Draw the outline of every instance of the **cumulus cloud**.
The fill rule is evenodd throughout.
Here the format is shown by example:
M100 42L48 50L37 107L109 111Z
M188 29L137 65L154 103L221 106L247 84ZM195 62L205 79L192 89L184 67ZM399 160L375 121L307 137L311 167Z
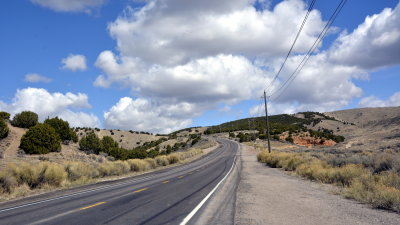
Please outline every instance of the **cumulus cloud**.
M199 2L176 0L151 0L145 7L138 11L131 10L126 17L121 17L109 25L110 34L117 40L118 48L123 56L138 57L151 64L175 65L184 64L194 59L203 58L220 54L244 55L250 57L273 57L285 55L290 46L296 34L292 31L297 30L306 12L306 7L303 1L297 0L282 1L272 10L257 11L253 5L254 1L246 0L229 0L213 1L209 0ZM313 10L309 17L307 26L303 29L303 34L299 39L295 52L305 52L324 25L319 11Z
M186 114L192 115L197 113L194 105L192 104L183 102L174 104L173 103L163 104L139 98L135 100L129 97L125 97L120 99L117 103L106 112L104 114L106 128L119 128L128 130L134 128L138 130L148 131L156 133L168 133L186 127L191 124L192 120L188 119Z
M94 86L99 87L108 88L111 84L112 83L108 80L102 75L100 75L100 77L99 75L93 83Z
M28 110L37 113L42 121L48 117L53 117L58 116L69 121L72 126L82 126L99 127L99 120L95 115L72 111L72 109L78 109L89 108L91 107L88 101L88 96L82 93L74 94L69 92L65 94L56 92L51 94L47 90L39 88L26 88L24 89L18 89L11 103L7 104L7 103L0 101L0 110L7 111L13 115L22 111Z
M117 58L112 52L106 51L99 56L96 65L108 74L108 80L104 80L103 76L98 77L95 83L107 85L112 82L116 82L124 86L131 87L133 91L141 95L149 96L159 98L168 98L196 103L209 102L217 103L222 102L235 103L253 96L262 89L265 79L263 71L255 66L246 58L241 56L221 55L191 61L186 64L171 67L158 65L154 65L149 68L145 68L141 62L130 58L126 58L122 59L124 63L118 65Z
M300 111L314 110L315 111L330 111L342 108L350 103L351 99L362 96L362 89L354 84L353 79L367 79L370 72L383 67L400 64L400 24L399 20L400 12L400 3L393 9L384 9L381 13L371 16L367 16L364 22L358 26L355 30L350 33L344 32L336 39L331 47L327 50L311 56L310 60L291 85L282 95L276 94L272 99L275 97L276 106L279 113L284 113L293 109ZM286 80L299 63L303 55L299 54L289 58L280 80ZM360 103L360 107L370 105L381 106L385 105L388 101L383 101L372 96L363 99Z
M100 122L97 116L92 113L76 112L69 110L63 110L58 116L63 119L69 122L70 126L75 127L100 127Z
M49 8L55 11L62 12L82 12L91 13L92 10L98 8L105 3L105 0L31 0L32 3L37 4L43 7Z
M386 8L381 13L366 17L365 21L361 24L350 34L343 33L336 41L329 53L330 58L337 63L355 66L366 69L373 69L386 66L395 65L400 63L400 2L394 9Z
M173 117L169 118L178 122L189 121L195 116L207 110L216 108L221 104L235 104L247 99L258 97L267 82L271 80L273 70L256 65L256 61L264 62L273 59L278 56L284 55L295 35L289 30L296 30L306 11L306 6L303 1L295 0L285 1L277 5L274 9L257 11L253 4L256 1L242 0L202 1L198 3L175 0L169 0L163 1L153 0L147 2L146 6L138 10L128 9L125 14L109 25L110 35L117 40L118 55L110 51L104 51L99 55L95 65L104 72L93 82L94 86L107 88L114 82L130 90L141 99L153 103L148 105L153 111L160 106L159 102L171 102L175 104L185 103L196 106L197 111L191 111L178 119ZM310 26L306 27L302 37L298 40L299 45L295 49L295 53L303 53L312 42L325 23L318 11L313 10L309 18ZM258 1L259 5L267 6L267 1Z
M311 105L324 106L322 105L329 106L324 111L342 107L350 103L351 99L355 97L360 97L362 93L362 89L356 86L351 80L365 77L365 71L356 67L343 65L332 63L327 59L326 53L321 53L311 57L308 63L298 75L288 89L282 91L273 91L270 93L276 93L271 97L275 102L284 103L290 103L294 104L298 103L303 104L306 108ZM299 63L304 56L300 55L289 58L281 78L284 80L288 79Z
M269 1L240 0L202 1L197 3L179 0L150 0L142 9L127 9L123 16L110 23L108 28L111 36L116 40L118 53L104 51L98 56L95 65L103 71L92 84L98 87L110 87L113 83L132 90L132 94L147 102L148 111L157 111L157 107L163 107L162 102L169 102L174 105L183 103L192 105L196 110L191 110L182 117L168 117L168 121L189 121L197 115L211 109L217 109L221 105L234 105L244 100L257 99L277 71L294 38L308 7L300 0L289 0L280 2L273 8L269 8ZM397 57L399 46L396 33L399 28L397 16L399 5L394 10L386 9L381 13L368 18L356 29L350 33L342 33L330 49L323 51L317 50L286 92L275 99L271 112L275 113L311 110L328 111L338 109L349 104L352 99L362 95L362 89L353 83L353 79L366 79L371 69L399 63ZM275 91L296 67L325 24L318 10L313 10L288 62L280 77L271 89ZM357 53L366 57L375 57L363 48L369 41L374 42L373 48L384 53L385 49L390 49L390 55L396 59L382 60L374 65L356 60L345 60L357 57ZM122 127L126 125L115 120L109 126ZM169 123L158 123L166 126L179 127ZM254 4L261 5L261 10L255 8ZM132 122L132 129L139 124ZM140 129L151 129L143 125Z
M268 115L273 115L285 113L283 114L292 114L296 112L298 112L298 108L295 105L286 103L287 104L282 104L268 103ZM265 106L264 104L260 104L250 108L249 112L250 116L255 117L265 116Z
M75 54L77 55L71 54L66 58L62 59L61 63L63 64L62 68L65 69L67 69L73 71L83 71L87 69L86 62L86 57L83 55Z
M359 106L362 107L385 107L396 106L400 106L400 92L396 92L386 100L379 99L378 97L374 96L369 96L361 99L359 103Z
M27 82L32 83L36 83L40 82L49 83L53 80L52 79L35 73L29 73L31 74L26 74L25 77L24 81Z

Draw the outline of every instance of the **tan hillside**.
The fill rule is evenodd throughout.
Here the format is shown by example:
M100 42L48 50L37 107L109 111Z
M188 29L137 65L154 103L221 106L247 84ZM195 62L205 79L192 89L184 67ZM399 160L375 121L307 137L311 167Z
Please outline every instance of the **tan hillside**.
M62 163L66 161L95 162L100 162L107 161L107 158L103 156L91 154L89 155L79 150L79 146L78 143L62 144L61 152L53 152L43 155L32 155L24 154L19 148L21 137L26 133L27 129L19 128L15 127L8 123L8 125L10 132L7 138L0 140L0 168L10 163L27 162L49 161ZM80 139L89 132L95 132L98 137L110 136L119 143L120 147L127 149L131 149L142 145L146 142L156 141L163 137L168 139L168 136L158 136L147 133L134 131L114 130L109 130L90 128L75 128L76 133ZM188 135L203 132L205 128L186 129L176 133L176 137L161 143L160 146L160 150L166 150L167 145L174 146L175 143L188 141Z
M387 149L400 150L400 107L385 107L383 108L362 108L323 113L326 115L331 116L342 122L328 120L324 120L315 126L318 127L334 130L335 134L342 135L346 138L345 142L339 145L343 148L358 148L366 150L383 150Z

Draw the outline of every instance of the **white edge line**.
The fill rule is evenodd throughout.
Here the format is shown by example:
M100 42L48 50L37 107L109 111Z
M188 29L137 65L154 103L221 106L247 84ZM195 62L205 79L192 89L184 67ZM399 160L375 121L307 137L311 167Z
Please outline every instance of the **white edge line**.
M217 189L225 179L229 176L233 169L235 164L236 158L237 157L236 155L232 164L232 166L229 171L225 176L214 188L197 206L186 216L180 224L181 225L186 225L190 220L197 212L206 202Z

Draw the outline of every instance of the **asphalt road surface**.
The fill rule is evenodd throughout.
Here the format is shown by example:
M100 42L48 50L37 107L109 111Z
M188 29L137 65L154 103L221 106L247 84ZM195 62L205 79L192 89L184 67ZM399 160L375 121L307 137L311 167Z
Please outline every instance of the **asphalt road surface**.
M238 144L232 141L224 140L218 140L220 146L210 153L191 163L138 176L117 181L107 182L69 190L65 190L11 202L0 203L0 224L55 224L59 225L64 224L149 224L182 224L182 222L189 224L196 224L200 214L206 212L207 200L218 192L219 185L223 184L235 165L236 155L238 151ZM222 217L224 213L220 213Z

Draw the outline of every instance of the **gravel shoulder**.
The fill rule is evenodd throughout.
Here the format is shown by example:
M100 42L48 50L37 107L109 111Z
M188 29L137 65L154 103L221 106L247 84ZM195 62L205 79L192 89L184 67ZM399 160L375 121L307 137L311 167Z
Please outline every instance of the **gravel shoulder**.
M395 213L382 210L373 209L368 205L349 200L334 194L334 187L304 180L298 178L278 169L268 167L258 162L256 158L257 151L253 148L245 145L241 145L240 159L241 167L240 180L236 196L236 201L235 224L277 224L306 224L311 225L330 224L400 224L400 215Z

